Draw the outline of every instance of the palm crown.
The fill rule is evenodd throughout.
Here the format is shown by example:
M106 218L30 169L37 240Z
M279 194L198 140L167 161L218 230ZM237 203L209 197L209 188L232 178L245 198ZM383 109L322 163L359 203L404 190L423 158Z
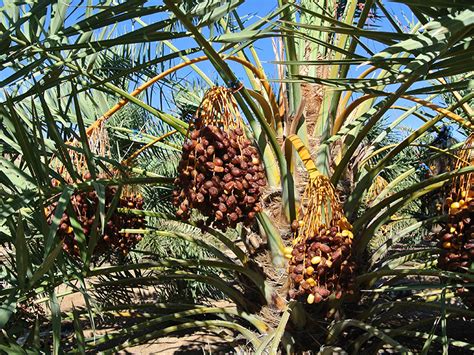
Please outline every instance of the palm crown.
M4 2L0 12L0 51L1 207L0 230L3 287L0 291L0 349L5 352L74 351L87 352L124 349L175 333L226 328L238 336L232 346L257 353L306 350L337 351L338 345L356 353L390 347L399 352L459 349L472 350L472 335L447 331L472 318L472 259L470 185L473 169L469 152L472 141L472 44L474 9L468 0L396 1L414 16L406 29L384 1L279 1L267 15L249 20L242 11L245 1L152 1L135 0L123 2ZM188 221L176 218L172 195L176 187L175 177L183 171L183 158L203 97L215 80L198 66L206 62L235 101L234 116L239 116L243 134L255 148L248 157L261 161L266 184L247 226L235 222L229 230L200 223L210 207L196 204ZM258 45L271 41L274 47L274 63L262 63ZM115 238L123 253L110 249L97 253L105 237ZM72 295L80 295L82 307L65 308L61 301ZM96 335L97 328L116 326L120 320L124 325L105 335ZM213 149L208 173L218 177ZM68 237L74 236L73 253L64 249ZM269 65L276 65L277 76L270 76Z

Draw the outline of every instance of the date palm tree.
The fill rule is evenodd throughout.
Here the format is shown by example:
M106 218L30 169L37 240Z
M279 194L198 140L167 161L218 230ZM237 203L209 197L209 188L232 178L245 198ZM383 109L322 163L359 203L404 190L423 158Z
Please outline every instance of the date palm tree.
M437 265L439 249L431 238L433 226L447 222L444 209L422 208L436 192L441 204L454 178L473 173L472 165L432 172L424 170L425 163L449 157L453 163L472 129L472 44L474 8L469 0L397 0L397 16L384 1L278 0L271 12L255 19L245 16L243 0L167 1L156 3L143 0L86 2L34 1L19 3L7 0L0 10L0 77L1 207L0 228L2 288L0 292L0 349L5 352L78 352L116 351L178 333L227 329L234 339L229 346L258 354L309 350L361 352L390 348L398 352L472 350L473 335L466 332L474 314L468 298L460 299L458 289L472 290L473 266L446 272ZM210 227L202 233L195 216L185 223L177 218L171 201L182 145L204 92L216 83L199 67L202 62L209 64L221 85L231 88L248 131L261 156L268 183L263 205L254 225L223 231ZM302 195L310 174L316 173L328 178L342 202L345 216L353 228L353 257L357 264L356 295L314 304L286 299L289 285L285 252L291 244L291 222L301 219ZM126 256L97 258L92 253L114 213L146 219L146 227L121 232L141 234L141 240ZM86 239L71 201L78 191L96 192L95 231ZM109 186L139 192L144 198L143 210L117 206L119 193L110 206L105 194ZM60 235L62 213L67 213L80 243L76 258L64 252ZM269 67L259 56L259 44L273 43L278 76L271 78ZM91 134L104 124L108 137L107 154L101 154L92 144ZM433 143L445 126L453 126L457 136L442 147ZM60 303L70 295L80 295L82 306L66 308ZM73 157L79 154L91 178L85 180ZM401 18L407 11L414 21L403 27ZM44 210L54 204L54 216L48 217ZM72 178L58 185L51 181L63 179L65 173ZM105 335L96 331L99 327L114 328Z

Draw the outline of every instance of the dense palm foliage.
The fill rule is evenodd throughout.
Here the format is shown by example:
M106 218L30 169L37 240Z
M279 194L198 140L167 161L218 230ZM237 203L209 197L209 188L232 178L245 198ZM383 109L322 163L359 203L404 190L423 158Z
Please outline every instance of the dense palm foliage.
M4 0L0 12L0 183L0 278L0 351L8 353L89 352L124 349L175 334L205 331L229 339L228 349L261 353L304 351L376 352L382 349L419 353L473 350L473 265L448 271L439 268L436 233L448 218L443 204L454 178L474 173L473 165L456 166L456 156L473 129L472 93L474 8L469 0L399 0L393 9L385 1L279 0L265 17L247 17L243 0L83 2L30 1L25 3ZM262 201L263 208L252 225L223 231L200 225L198 213L186 222L177 219L171 197L181 152L190 123L205 91L216 83L235 89L234 97L263 162L268 183ZM285 247L292 244L291 222L301 218L302 195L309 177L316 172L328 177L339 195L345 215L354 228L353 256L357 266L356 293L313 305L287 299L288 277ZM127 253L93 253L116 213L146 220L146 228L121 230L123 235L140 234L141 240ZM93 231L86 239L74 206L78 190L96 194ZM78 239L76 255L65 252L60 236L65 212ZM120 191L144 199L143 209L119 205ZM273 63L262 63L260 45L269 51L273 43ZM111 186L118 188L117 198L106 197ZM410 13L413 22L405 24L401 13ZM54 204L53 215L45 213ZM79 166L75 157L83 157Z

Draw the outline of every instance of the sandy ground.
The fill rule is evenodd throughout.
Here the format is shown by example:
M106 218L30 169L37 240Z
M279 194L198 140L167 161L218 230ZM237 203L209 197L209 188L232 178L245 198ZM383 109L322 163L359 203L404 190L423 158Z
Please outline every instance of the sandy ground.
M132 347L122 353L139 354L215 354L228 353L231 351L226 344L220 337L202 333L195 333L195 334L182 337L168 337L162 338L153 343Z
M229 343L234 340L230 332L222 330L221 334L210 332L196 332L187 335L162 337L144 344L130 347L119 353L123 354L223 354L234 353L233 348L229 348ZM73 307L84 307L84 301L83 296L79 293L76 293L62 297L60 305L63 312L68 312L72 311ZM150 302L153 297L153 290L151 289L141 289L137 290L137 299L143 300L147 298ZM101 335L116 331L118 329L109 328L107 329L100 329L96 330L96 335ZM85 338L94 336L91 331L84 331ZM57 289L58 293L64 292L66 287L62 286ZM228 306L227 302L216 306Z

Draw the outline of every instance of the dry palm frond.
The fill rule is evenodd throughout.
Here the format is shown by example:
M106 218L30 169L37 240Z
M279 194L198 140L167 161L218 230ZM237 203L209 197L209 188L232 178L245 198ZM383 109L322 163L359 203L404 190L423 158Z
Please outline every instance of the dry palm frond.
M369 189L366 198L366 204L370 207L372 203L380 194L387 186L388 184L387 180L382 177L382 176L378 175L373 183Z

